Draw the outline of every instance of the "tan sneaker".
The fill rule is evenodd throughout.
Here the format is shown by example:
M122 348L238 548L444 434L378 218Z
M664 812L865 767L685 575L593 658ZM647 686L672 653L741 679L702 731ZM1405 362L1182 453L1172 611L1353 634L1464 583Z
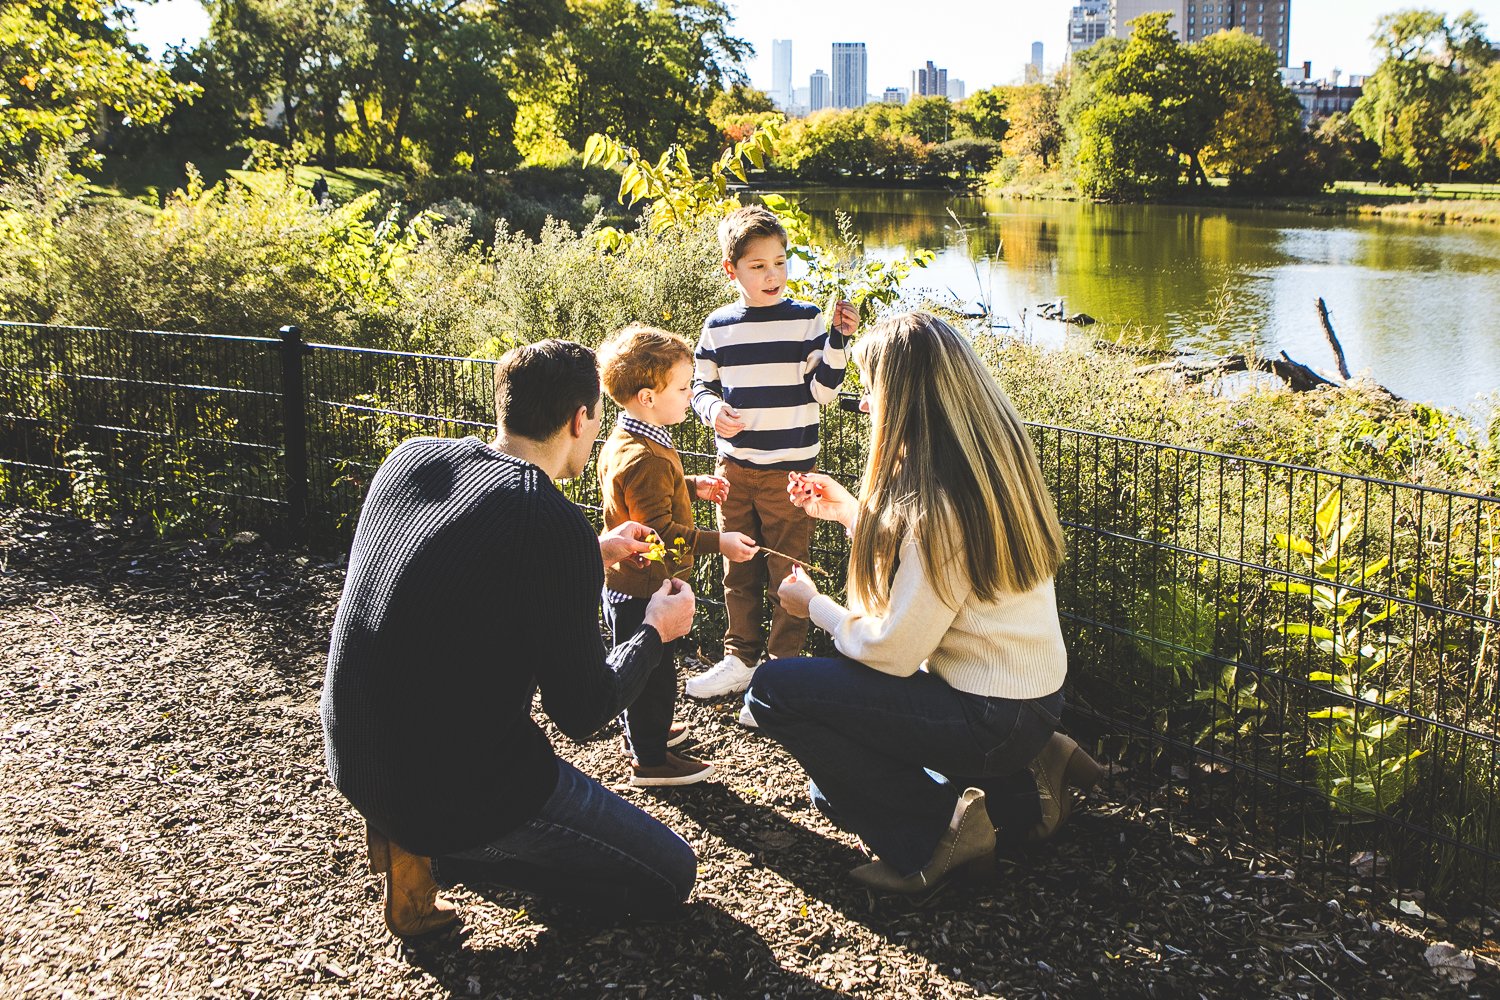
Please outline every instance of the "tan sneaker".
M684 722L674 721L669 728L667 740L665 746L669 749L680 745L688 740L690 734L688 724ZM630 748L628 735L622 732L621 741L626 753L630 753Z
M715 774L715 766L711 763L668 751L663 764L650 766L637 763L632 765L632 773L628 783L637 787L652 787L686 785L702 781Z

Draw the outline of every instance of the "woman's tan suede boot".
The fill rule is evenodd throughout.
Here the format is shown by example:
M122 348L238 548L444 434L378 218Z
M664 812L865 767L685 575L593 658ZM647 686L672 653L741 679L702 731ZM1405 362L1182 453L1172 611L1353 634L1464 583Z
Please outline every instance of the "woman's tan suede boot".
M438 896L436 884L432 876L430 859L407 852L366 823L367 850L371 872L385 875L383 903L385 923L392 933L403 938L417 937L429 934L453 924L458 918L456 907L450 902Z
M1039 843L1050 838L1070 814L1072 806L1071 788L1089 788L1099 784L1104 776L1104 769L1071 738L1060 733L1054 733L1045 747L1030 765L1037 784L1042 818L1027 837L1030 842Z
M940 840L932 858L922 870L909 876L901 876L896 868L883 861L875 861L855 868L849 873L854 880L874 890L906 894L919 894L934 891L960 870L977 879L987 879L994 874L995 831L986 809L984 792L977 788L967 788L960 799L955 818Z

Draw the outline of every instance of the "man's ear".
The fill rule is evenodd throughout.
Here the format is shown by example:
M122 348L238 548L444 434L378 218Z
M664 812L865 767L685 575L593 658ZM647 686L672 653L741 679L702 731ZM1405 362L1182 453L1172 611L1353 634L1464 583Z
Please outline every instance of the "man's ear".
M577 438L583 436L585 427L591 418L588 406L580 406L575 412L570 420L569 429L572 437Z

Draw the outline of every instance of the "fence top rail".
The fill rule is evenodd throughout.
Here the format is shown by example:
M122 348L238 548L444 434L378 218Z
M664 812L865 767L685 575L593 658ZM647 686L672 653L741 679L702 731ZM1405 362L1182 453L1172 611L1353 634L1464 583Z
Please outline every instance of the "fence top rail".
M1382 479L1355 473L1341 472L1274 460L1250 457L1051 424L1028 422L1027 426L1037 430L1121 443L1279 470L1325 476L1344 482L1355 482L1410 491L1427 495L1500 505L1500 497L1425 485ZM278 338L206 333L191 333L161 330L79 326L0 320L0 328L107 333L127 333L190 339L231 341L279 345L284 342ZM496 360L311 342L305 342L306 347L313 350L403 358L494 365Z
M99 327L38 323L0 320L0 327L62 332L136 334L187 339L216 340L270 344L281 344L278 338L239 335L201 333L115 327Z
M305 346L311 349L357 354L379 355L379 356L469 363L492 366L498 364L497 359L467 357L399 351L385 349L360 347L349 345L338 345L313 342L306 342Z
M1476 501L1486 504L1500 505L1500 496L1487 495L1426 485L1389 480L1353 473L1213 451L1186 446L1133 438L1065 426L1028 422L1027 426L1040 431L1054 431L1075 436L1122 443L1264 467L1311 474L1344 481L1350 481L1451 498Z

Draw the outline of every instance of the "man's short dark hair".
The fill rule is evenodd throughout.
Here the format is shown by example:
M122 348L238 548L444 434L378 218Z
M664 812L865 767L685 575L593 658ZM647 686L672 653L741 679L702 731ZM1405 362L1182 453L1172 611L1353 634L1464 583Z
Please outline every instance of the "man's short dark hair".
M576 342L548 339L512 349L500 358L495 371L495 404L499 426L507 433L539 441L547 440L564 427L580 407L586 407L591 419L600 403L600 383L594 351Z

